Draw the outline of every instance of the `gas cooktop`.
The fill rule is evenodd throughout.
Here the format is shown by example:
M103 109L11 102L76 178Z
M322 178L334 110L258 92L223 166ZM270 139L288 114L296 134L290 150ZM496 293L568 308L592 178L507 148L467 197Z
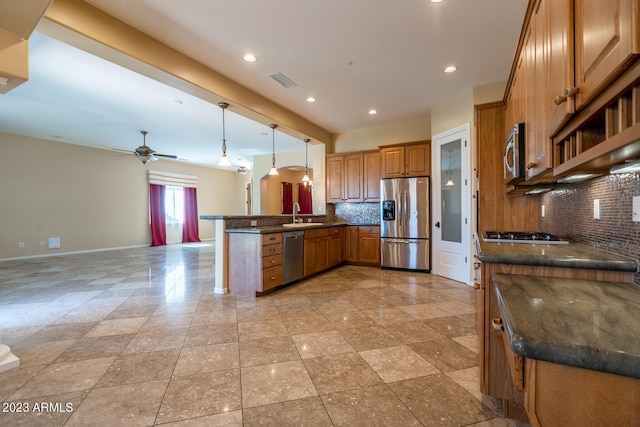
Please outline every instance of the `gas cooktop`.
M525 232L515 231L517 232L509 231L502 232L496 231L485 231L482 236L484 241L491 242L518 243L530 243L553 244L568 244L569 242L561 239L557 236L549 233L539 232Z

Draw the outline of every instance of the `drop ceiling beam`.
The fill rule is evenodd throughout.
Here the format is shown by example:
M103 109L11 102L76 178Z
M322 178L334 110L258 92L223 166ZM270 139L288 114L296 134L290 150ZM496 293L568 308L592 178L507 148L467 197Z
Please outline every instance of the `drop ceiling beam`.
M329 132L297 114L258 94L104 12L81 0L55 0L45 14L45 18L38 27L39 31L57 39L205 100L214 103L224 101L230 104L229 109L248 118L264 124L277 123L280 130L300 139L308 137L316 141L331 145L332 137Z

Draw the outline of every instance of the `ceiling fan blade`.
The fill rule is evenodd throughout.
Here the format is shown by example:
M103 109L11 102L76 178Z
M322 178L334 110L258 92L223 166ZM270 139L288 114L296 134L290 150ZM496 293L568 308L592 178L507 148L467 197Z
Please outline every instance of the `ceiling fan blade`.
M134 153L134 152L130 150L126 150L122 149L113 148L110 150L115 151L131 154Z
M153 153L154 156L164 157L167 158L176 159L179 158L175 155L169 155L163 154Z

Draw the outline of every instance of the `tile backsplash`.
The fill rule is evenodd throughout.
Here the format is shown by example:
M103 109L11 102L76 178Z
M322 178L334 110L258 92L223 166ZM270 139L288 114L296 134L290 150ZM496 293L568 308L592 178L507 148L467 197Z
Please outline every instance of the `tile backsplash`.
M640 252L640 222L632 222L632 201L634 196L640 196L640 174L605 175L582 183L564 185L551 192L542 195L540 204L545 206L545 217L539 219L539 230L559 235L573 241L583 243L638 260ZM601 219L594 219L594 203L595 199L599 200ZM640 285L640 274L636 273L635 282Z
M362 224L371 225L380 223L380 203L339 203L334 205L334 221L339 222L346 222L352 224Z

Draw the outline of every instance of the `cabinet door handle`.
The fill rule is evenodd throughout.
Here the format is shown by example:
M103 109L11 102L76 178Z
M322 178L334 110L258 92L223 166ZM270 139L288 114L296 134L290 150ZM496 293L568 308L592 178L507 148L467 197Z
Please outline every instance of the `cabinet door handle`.
M504 326L502 322L502 319L498 318L494 318L496 319L492 319L491 324L493 329L500 331L502 331L504 330Z
M274 280L276 277L277 276L270 276L270 280Z
M473 284L474 289L479 290L481 287L479 283L475 282L474 281L474 286Z
M474 270L478 270L480 267L480 263L476 262L474 262L473 265Z
M567 97L563 95L559 95L554 98L554 102L556 105L560 105L565 102L567 101Z
M526 169L529 170L535 167L536 167L537 163L535 162L530 162L526 165Z
M579 93L579 88L575 87L571 87L573 88L567 88L565 91L565 95L568 99L568 97L573 97L577 94Z

